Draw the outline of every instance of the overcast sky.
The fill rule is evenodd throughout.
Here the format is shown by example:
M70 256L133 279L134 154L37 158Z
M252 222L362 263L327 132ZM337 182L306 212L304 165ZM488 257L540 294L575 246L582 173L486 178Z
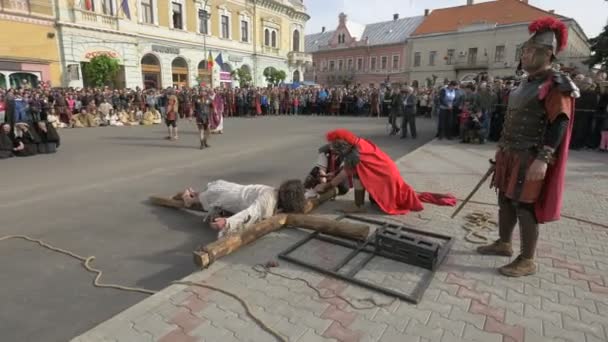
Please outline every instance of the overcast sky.
M364 24L382 21L391 20L394 13L399 13L401 17L423 15L425 8L431 9L456 6L466 4L466 0L303 0L311 17L307 24L306 33L320 32L322 26L326 26L328 30L332 30L337 26L339 13L344 12L354 21ZM530 4L546 10L554 9L558 14L568 17L572 17L580 24L588 37L596 37L607 23L608 15L608 1L602 0L529 0ZM477 0L474 2L484 2L488 0Z

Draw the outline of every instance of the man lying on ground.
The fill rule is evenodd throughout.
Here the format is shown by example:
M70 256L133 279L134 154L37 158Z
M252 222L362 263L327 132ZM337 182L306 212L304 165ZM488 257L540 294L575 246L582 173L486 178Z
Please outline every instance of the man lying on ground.
M442 195L430 193L418 193L403 180L399 170L391 158L372 142L366 139L358 137L346 129L338 129L327 133L326 137L330 145L330 149L339 155L344 160L344 167L340 173L329 182L320 184L314 188L316 192L322 193L331 188L336 187L350 177L352 177L355 191L355 207L345 211L362 212L364 203L365 191L369 192L370 198L384 213L391 215L403 215L411 211L419 211L423 210L422 202L452 206L456 205L456 199L450 195Z
M274 215L278 212L291 213L303 213L305 206L305 191L301 180L289 180L280 185L278 189L269 186L257 184L243 185L221 180L217 180L207 184L206 190L199 192L189 188L174 196L174 199L183 200L187 208L197 207L208 213L207 218L212 228L218 231L218 238L238 232ZM235 213L230 215L225 213Z

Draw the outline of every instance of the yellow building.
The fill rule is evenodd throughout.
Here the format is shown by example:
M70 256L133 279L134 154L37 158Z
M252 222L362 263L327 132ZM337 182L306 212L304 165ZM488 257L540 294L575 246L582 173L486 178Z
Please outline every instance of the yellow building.
M54 22L53 0L6 0L0 2L0 32L2 32L2 42L0 46L0 87L11 87L36 86L41 82L49 82L53 86L60 86L61 67L59 50Z
M57 0L59 4L59 26L60 45L63 51L65 69L72 71L64 74L64 84L79 87L88 84L82 77L82 66L95 55L106 54L117 58L122 66L117 85L132 88L138 87L161 87L203 84L214 86L231 86L233 82L230 72L238 68L250 69L254 85L265 85L263 71L270 66L288 73L287 81L300 80L305 64L311 61L310 56L302 53L304 46L303 35L305 24L309 17L301 0L124 0L83 0L75 3L70 0ZM215 62L212 69L207 69L209 54Z

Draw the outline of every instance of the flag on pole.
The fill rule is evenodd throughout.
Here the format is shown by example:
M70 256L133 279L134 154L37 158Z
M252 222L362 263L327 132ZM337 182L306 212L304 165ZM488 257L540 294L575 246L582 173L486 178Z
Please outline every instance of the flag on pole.
M129 0L122 0L121 5L121 7L126 18L127 17L130 21L131 17L129 6Z
M221 69L224 63L223 62L222 54L221 53L216 57L215 61L217 65L218 65Z
M209 70L213 69L214 64L214 60L213 60L211 52L209 52L207 63L207 67Z

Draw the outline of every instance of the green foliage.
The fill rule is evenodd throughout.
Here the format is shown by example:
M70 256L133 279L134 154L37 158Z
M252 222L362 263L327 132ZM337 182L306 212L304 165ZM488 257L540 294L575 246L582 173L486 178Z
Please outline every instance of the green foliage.
M264 70L263 74L269 84L275 85L275 86L280 84L282 82L287 78L285 71L281 70L277 70L277 69L273 67L269 67Z
M92 86L99 87L109 85L113 79L120 68L120 66L117 59L104 55L100 55L92 58L90 62L84 65L84 73L88 80Z
M592 55L585 63L591 67L599 64L605 68L608 68L608 25L606 25L601 33L596 37L589 40L591 47Z
M238 81L241 88L245 87L250 85L252 81L252 76L250 71L249 68L245 68L241 67L231 72L231 76L237 80Z

